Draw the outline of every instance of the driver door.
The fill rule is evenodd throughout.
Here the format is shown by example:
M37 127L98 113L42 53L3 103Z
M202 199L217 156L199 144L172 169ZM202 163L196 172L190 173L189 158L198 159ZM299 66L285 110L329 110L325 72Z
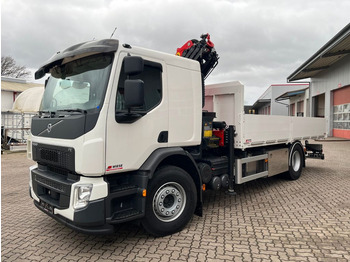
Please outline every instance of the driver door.
M135 108L131 108L129 113L140 116L130 122L120 120L115 114L121 114L128 115L128 110L125 106L124 101L124 85L127 78L124 72L123 63L123 59L127 54L122 52L119 56L115 82L114 83L112 95L109 106L107 121L106 148L106 173L112 173L129 171L139 169L153 151L159 148L168 146L168 113L167 92L165 77L165 72L166 68L163 62L155 59L143 57L144 61L144 68L141 74L130 76L130 79L138 79L144 81L144 103L141 107Z

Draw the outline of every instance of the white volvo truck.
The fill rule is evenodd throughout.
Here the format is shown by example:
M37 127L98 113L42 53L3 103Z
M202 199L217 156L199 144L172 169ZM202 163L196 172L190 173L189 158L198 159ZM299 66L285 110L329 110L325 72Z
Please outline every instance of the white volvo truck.
M200 42L194 40L188 42L186 47L179 51L177 56L136 47L111 39L81 43L56 54L35 73L36 79L41 78L47 73L51 74L46 83L40 113L32 119L31 138L28 144L28 157L38 163L30 168L30 194L38 208L55 219L76 230L87 233L113 233L115 225L129 221L138 221L150 233L156 236L168 235L183 229L194 214L202 216L202 193L206 188L216 190L224 188L233 193L234 184L241 184L249 181L282 173L294 180L299 178L307 157L323 158L322 146L306 144L306 150L301 140L325 137L325 120L313 118L251 115L243 113L243 86L238 82L207 86L204 94L204 79L217 64L218 56L206 34ZM191 51L199 53L196 57L191 55ZM203 59L205 53L213 56ZM204 45L198 48L199 42Z

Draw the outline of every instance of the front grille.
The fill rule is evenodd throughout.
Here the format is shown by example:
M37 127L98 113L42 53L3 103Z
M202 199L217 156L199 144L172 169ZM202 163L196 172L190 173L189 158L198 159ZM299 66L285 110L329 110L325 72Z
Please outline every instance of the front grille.
M42 149L40 151L40 155L41 159L55 162L58 162L58 152L56 150Z
M60 209L64 209L69 207L71 191L72 184L76 182L68 178L70 177L48 171L46 168L39 167L31 171L32 181L33 190L40 200L44 201L52 206Z
M47 188L50 189L57 191L59 193L63 193L67 195L71 194L70 193L70 186L67 186L63 184L52 180L42 176L35 174L33 176L34 181L38 182L38 183Z
M32 143L33 160L39 162L37 163L43 164L47 166L53 166L65 169L74 172L75 168L75 153L74 148L67 147L63 147L47 145L44 144Z

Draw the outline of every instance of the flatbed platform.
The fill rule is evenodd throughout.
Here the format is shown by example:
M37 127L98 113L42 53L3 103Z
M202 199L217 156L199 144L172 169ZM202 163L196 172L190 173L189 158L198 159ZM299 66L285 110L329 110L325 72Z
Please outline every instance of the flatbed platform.
M326 120L323 118L285 116L269 115L244 114L244 87L239 81L220 84L206 85L205 104L204 110L211 112L216 112L216 117L213 121L225 121L227 125L233 125L236 127L235 148L244 150L247 148L272 145L281 144L288 144L298 140L319 139L326 137Z

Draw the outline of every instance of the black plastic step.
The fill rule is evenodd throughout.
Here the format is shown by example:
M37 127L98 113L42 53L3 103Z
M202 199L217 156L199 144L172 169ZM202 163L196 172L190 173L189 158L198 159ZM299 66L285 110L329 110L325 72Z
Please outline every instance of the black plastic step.
M116 186L111 186L110 190L111 192L112 193L117 192L124 191L132 189L136 189L138 187L135 185L118 185Z
M129 209L131 210L127 210L119 212L113 214L112 217L108 218L107 217L107 221L112 224L114 223L118 223L130 220L142 215L142 212L139 211L134 209Z

